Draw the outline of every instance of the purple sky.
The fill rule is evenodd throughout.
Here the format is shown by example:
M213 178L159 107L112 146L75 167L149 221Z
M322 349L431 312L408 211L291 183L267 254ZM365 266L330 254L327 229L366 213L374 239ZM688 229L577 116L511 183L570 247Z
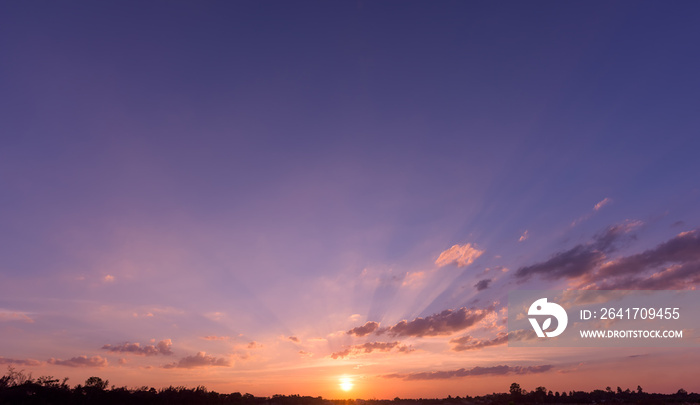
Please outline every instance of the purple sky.
M700 158L699 3L690 1L540 2L183 2L12 2L0 4L0 362L78 381L97 374L119 385L203 384L224 391L248 391L258 395L293 393L339 397L338 377L356 380L355 396L376 397L476 394L506 390L512 380L543 372L560 391L624 384L595 378L640 369L640 360L667 367L668 381L637 373L628 378L666 392L700 387L679 374L693 369L700 359L671 350L620 353L581 349L544 354L498 346L457 352L449 341L469 333L494 339L508 290L527 288L696 288L700 280ZM474 372L448 374L438 383L405 382L407 374L506 365L511 369L493 369L493 388ZM443 322L434 335L400 331L418 317ZM388 334L356 336L345 331L376 321Z

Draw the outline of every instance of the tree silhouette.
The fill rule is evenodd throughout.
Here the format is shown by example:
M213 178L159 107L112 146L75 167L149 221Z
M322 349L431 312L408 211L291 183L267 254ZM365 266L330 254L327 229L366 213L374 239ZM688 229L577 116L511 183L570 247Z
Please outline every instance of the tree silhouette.
M83 385L79 384L72 388L66 383L67 379L62 382L52 376L42 376L36 379L22 371L9 367L6 375L0 377L0 405L11 404L69 404L92 405L130 404L135 405L165 404L169 405L188 404L278 405L468 405L472 404L499 405L511 403L534 404L538 403L567 404L601 403L612 404L679 404L700 403L700 394L688 392L682 388L673 394L644 393L640 385L635 392L618 388L616 393L608 386L605 390L597 389L591 392L575 391L553 393L542 386L528 392L517 383L512 383L508 393L495 393L474 398L449 395L441 399L404 399L397 397L393 400L381 400L373 399L360 402L353 400L330 400L319 397L292 395L274 395L270 397L257 397L248 393L234 392L230 394L222 394L208 390L203 386L188 388L183 386L163 388L159 390L146 386L130 389L126 387L112 387L108 389L109 381L95 376L88 378Z
M510 386L510 394L515 397L522 395L522 390L519 384L514 382Z
M85 382L85 387L87 388L91 388L99 390L104 390L108 387L109 380L104 380L104 381L99 377L93 376L88 378Z

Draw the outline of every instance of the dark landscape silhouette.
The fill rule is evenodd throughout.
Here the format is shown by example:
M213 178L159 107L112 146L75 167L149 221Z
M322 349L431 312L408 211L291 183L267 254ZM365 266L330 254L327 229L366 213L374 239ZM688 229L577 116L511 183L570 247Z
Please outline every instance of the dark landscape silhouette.
M296 395L274 395L270 397L258 397L248 393L243 394L236 392L225 394L209 391L204 385L193 388L181 386L157 389L146 386L134 388L109 386L109 381L95 376L89 378L82 384L78 384L72 387L67 383L68 378L60 380L48 375L35 378L31 375L8 366L7 374L0 378L0 404L227 404L250 405L445 405L488 404L531 404L536 403L559 404L659 404L676 403L681 404L700 403L700 393L688 393L683 388L672 394L646 393L640 385L634 390L608 387L587 392L582 391L554 392L541 385L530 391L515 383L510 384L508 392L472 397L448 396L444 398L429 398L407 399L397 397L392 400L368 399L354 399L342 400Z

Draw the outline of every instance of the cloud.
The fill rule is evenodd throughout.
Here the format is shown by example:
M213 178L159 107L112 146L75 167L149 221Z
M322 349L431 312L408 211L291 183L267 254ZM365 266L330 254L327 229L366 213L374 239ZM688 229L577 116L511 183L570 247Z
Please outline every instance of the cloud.
M396 348L398 352L404 353L408 353L415 350L411 346L403 345L399 341L395 342L370 342L352 346L342 351L333 353L331 354L331 358L335 359L342 358L352 355L365 354L372 353L373 351L388 352L395 348Z
M589 219L603 207L613 201L612 200L612 199L606 197L606 198L595 204L592 211L573 221L572 220L571 226L573 227Z
M529 237L528 230L525 230L523 234L520 237L518 241L518 242L522 242L528 239Z
M637 221L609 227L606 231L595 236L591 242L584 244L580 244L568 250L556 254L546 261L532 265L519 268L515 273L516 278L524 281L535 275L550 280L555 280L563 278L576 278L591 272L603 263L606 258L606 254L616 251L615 243L624 235L628 233L639 224Z
M104 281L109 283L110 282L114 282L115 278L113 275L111 275L107 274L103 279Z
M473 286L478 290L476 291L481 291L487 289L492 280L493 279L483 279L479 281Z
M462 368L457 370L442 371L422 372L403 374L391 374L383 376L386 378L399 378L405 380L426 380L445 379L458 378L470 376L497 375L520 374L532 374L545 372L550 370L554 367L551 365L525 366L514 366L501 365L489 367L476 367L469 369Z
M86 367L104 367L108 366L108 360L100 356L93 356L89 358L84 355L65 360L56 359L52 358L48 360L48 364L79 368Z
M488 314L494 311L492 308L484 309L468 309L463 307L457 310L448 309L436 314L423 318L417 318L412 321L403 320L388 328L380 329L375 333L380 334L386 333L392 336L407 336L416 337L446 335L468 328L481 320Z
M594 211L598 211L599 210L604 206L611 202L612 201L611 199L606 197L607 198L605 198L596 204L595 203L594 210Z
M473 336L468 335L450 340L450 343L454 345L452 349L454 351L461 351L481 349L487 347L500 345L508 343L509 340L516 341L524 340L534 338L536 337L535 333L531 330L518 330L507 333L503 332L498 333L497 336L492 339L482 340L471 337Z
M579 371L585 364L586 363L581 362L575 365L574 365L567 368L561 368L557 370L557 373L562 374L566 374Z
M30 317L28 313L19 311L13 311L0 309L0 322L5 321L17 321L29 323L34 323L34 320Z
M206 336L202 337L202 339L211 341L222 340L229 340L232 338L229 336L223 336L209 335L211 336Z
M299 338L295 336L289 336L288 339L289 340L293 342L298 343L300 342Z
M462 245L454 245L440 254L435 263L440 267L446 266L452 264L457 264L458 267L464 267L469 265L476 259L483 254L484 251L477 248L469 243Z
M156 345L150 345L142 346L138 343L125 343L121 345L116 345L106 344L101 348L113 353L127 353L145 356L166 355L172 355L173 353L171 349L172 345L171 339L160 340Z
M652 249L647 250L640 254L632 255L604 265L599 272L600 277L616 276L636 273L655 268L668 263L683 263L700 261L700 232L695 231L684 232Z
M406 287L407 286L415 286L419 284L420 282L426 278L426 272L421 271L419 272L407 272L402 283L402 286Z
M696 229L680 233L671 239L641 253L611 260L607 256L616 251L618 242L642 223L637 221L631 221L610 227L604 232L597 235L588 243L578 245L570 249L556 254L546 261L519 268L513 277L523 282L536 275L548 280L569 279L578 279L578 284L573 286L579 289L632 290L686 289L700 283L700 230Z
M599 280L587 287L591 289L594 285L597 289L613 290L617 289L638 290L675 290L686 289L693 285L700 283L700 262L695 262L682 265L675 265L663 270L645 277L631 276L614 278L611 280Z
M42 362L37 360L31 359L17 359L7 358L0 356L0 364L12 364L24 366L37 366L42 364Z
M263 346L259 343L255 341L252 341L248 343L247 348L250 349L254 349L262 347Z
M358 337L362 337L370 334L374 332L378 329L380 324L376 322L372 321L368 321L362 326L356 327L345 332L350 335L353 335Z
M213 366L228 367L231 365L229 360L208 355L204 352L199 352L194 356L187 356L179 360L179 362L175 362L164 365L163 368L169 369L176 368L182 368L189 369L201 367Z
M700 283L700 231L696 230L683 232L671 239L641 253L625 257L602 264L597 272L588 274L582 281L580 288L593 289L646 289L650 290L667 289L685 289L696 284Z

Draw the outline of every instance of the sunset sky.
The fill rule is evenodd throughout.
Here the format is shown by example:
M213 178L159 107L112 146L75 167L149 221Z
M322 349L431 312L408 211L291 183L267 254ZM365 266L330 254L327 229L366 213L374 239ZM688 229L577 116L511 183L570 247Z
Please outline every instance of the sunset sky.
M10 365L34 374L68 378L73 386L96 374L118 386L202 385L223 393L296 394L340 398L444 397L506 392L513 381L529 391L541 385L555 391L642 387L649 392L700 391L700 350L669 348L509 348L505 341L508 291L523 289L695 289L700 283L700 3L696 1L441 1L3 1L0 8L0 375Z

